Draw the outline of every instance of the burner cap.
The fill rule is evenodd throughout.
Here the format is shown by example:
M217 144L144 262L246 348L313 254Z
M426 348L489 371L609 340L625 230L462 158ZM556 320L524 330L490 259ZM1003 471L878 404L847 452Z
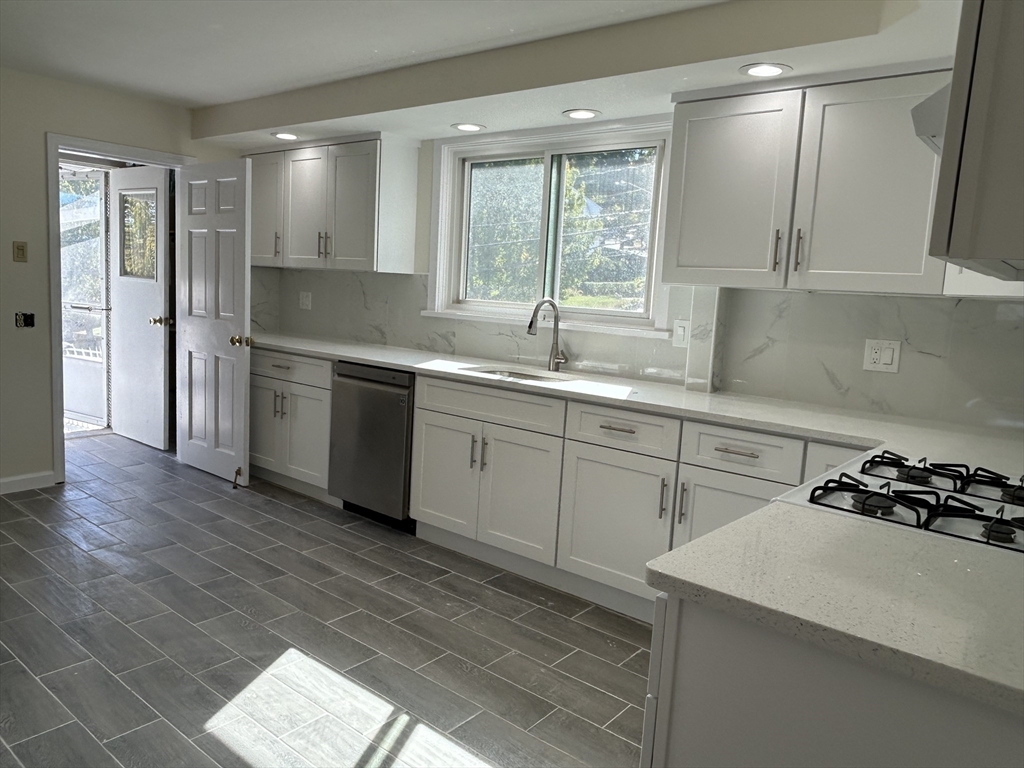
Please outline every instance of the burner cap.
M1004 543L1012 543L1015 539L1015 532L1014 528L1001 522L994 521L983 524L983 529L986 531L988 540Z
M1013 504L1024 506L1024 486L1017 486L1003 489L1001 493L1001 500Z
M854 494L852 497L854 508L858 511L871 515L876 515L880 514L884 516L892 515L897 503L895 500L880 494Z
M897 478L904 481L920 483L931 483L934 472L926 468L918 467L900 467L896 469Z

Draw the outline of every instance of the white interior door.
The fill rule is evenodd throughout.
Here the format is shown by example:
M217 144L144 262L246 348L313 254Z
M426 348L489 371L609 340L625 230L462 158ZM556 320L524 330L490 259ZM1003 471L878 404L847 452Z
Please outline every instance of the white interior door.
M248 485L248 425L250 294L250 251L251 160L246 158L218 163L189 166L182 169L176 195L179 214L177 268L177 452L180 461L221 477Z
M162 450L169 448L170 433L169 422L170 379L168 372L170 341L169 283L170 279L168 169L141 167L110 171L111 257L110 261L111 353L111 425L114 432Z

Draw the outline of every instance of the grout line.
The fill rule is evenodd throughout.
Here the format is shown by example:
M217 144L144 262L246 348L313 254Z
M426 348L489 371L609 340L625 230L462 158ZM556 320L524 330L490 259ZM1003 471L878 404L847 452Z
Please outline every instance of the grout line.
M17 745L51 732L63 727L69 725L73 723L77 723L82 724L72 713L72 719L68 721L57 726L52 727L33 735L17 741L11 742L10 741L8 745L13 754L13 747ZM65 705L57 699L58 703L59 703L63 706ZM70 710L67 710L70 715ZM99 742L98 738L96 742Z
M607 726L612 722L619 717L629 709L630 705L628 703L627 706L613 717L606 723L602 726L601 725L602 729L607 729Z
M154 723L166 719L157 713L157 718L149 722L131 729L125 732L112 737L103 741L97 740L100 744L105 744L153 724Z

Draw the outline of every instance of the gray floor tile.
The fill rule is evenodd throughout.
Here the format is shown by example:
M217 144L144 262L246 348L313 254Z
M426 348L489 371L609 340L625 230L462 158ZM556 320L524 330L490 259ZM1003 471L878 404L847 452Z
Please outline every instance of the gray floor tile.
M488 585L531 603L568 617L572 617L590 608L592 604L579 598L511 573L503 573L487 581Z
M388 765L391 761L384 759L385 755L376 755L377 750L369 740L328 715L309 723L285 736L282 741L316 766L339 766L366 767L376 765Z
M167 607L119 575L114 575L80 584L79 589L113 615L127 624L165 612Z
M190 622L197 623L231 612L231 607L222 602L201 588L194 585L177 575L173 574L139 585L142 590L182 616Z
M74 584L79 584L112 575L114 571L106 565L88 554L74 545L69 544L39 551L34 554L39 560L65 579Z
M6 498L0 498L0 524L22 519L29 519L30 517L27 512Z
M73 485L61 484L42 489L39 489L41 493L59 501L66 501L84 497L88 495L83 491L74 487Z
M240 712L229 703L175 663L166 659L123 674L121 680L183 734L190 739L238 717Z
M398 760L401 766L414 766L418 768L448 768L452 766L480 768L496 768L500 764L485 759L452 737L409 713L403 713L388 722L364 734L381 750L385 749Z
M629 658L638 650L637 646L552 612L539 608L518 618L518 622L570 644L615 664L619 664Z
M534 609L533 605L517 598L458 574L450 574L432 583L433 586L448 592L497 614L510 618L516 618Z
M120 483L133 481L136 476L104 461L96 464L90 465L89 470L98 477L112 484L116 485Z
M331 544L308 550L307 555L332 567L341 572L370 583L393 575L395 571L336 545Z
M0 529L27 551L33 551L55 546L63 545L68 542L59 535L34 519L27 518L3 524Z
M227 571L196 553L180 545L174 545L161 549L152 551L146 554L153 561L165 567L193 584L197 584L227 575Z
M201 504L204 508L221 516L244 526L251 526L269 520L266 516L236 501L225 498L218 498Z
M51 530L59 534L76 546L84 550L89 551L111 546L122 543L120 539L94 524L81 518L58 523L50 526Z
M175 480L161 485L179 496L192 502L199 503L215 500L218 496L215 493L185 480Z
M625 702L564 673L538 663L520 654L512 654L501 659L488 667L490 671L561 707L565 708L598 725L602 726L620 713L627 706Z
M266 518L265 521L251 526L253 530L277 541L297 551L304 552L316 548L325 546L328 542L310 533L277 520Z
M201 507L196 503L184 498L177 497L166 501L155 503L158 508L173 515L179 519L198 526L216 522L223 518L208 509ZM212 494L207 501L217 499L216 495ZM172 490L166 485L162 485L164 489Z
M15 660L14 654L4 645L0 642L0 665L9 661Z
M93 551L91 555L103 562L129 581L133 583L139 583L169 575L171 571L159 564L147 558L142 552L126 544L120 544L107 548Z
M351 511L333 506L312 498L305 498L300 501L295 502L292 506L301 511L340 526L347 525L365 520L363 516Z
M416 610L416 606L410 603L351 576L343 574L334 578L320 583L320 587L338 596L357 607L387 620L391 620Z
M263 583L260 588L300 610L324 622L329 622L355 611L356 606L320 588L291 575L285 575L279 578Z
M14 745L13 751L25 768L96 768L120 768L118 763L80 723L73 722Z
M637 745L629 742L570 713L560 709L533 727L530 732L552 745L568 753L590 766L620 766L624 768L634 768L639 765L640 749Z
M573 652L574 648L556 639L481 608L478 608L472 612L456 619L455 623L465 627L545 664L551 665Z
M73 717L61 703L19 662L13 661L0 667L2 682L0 686L0 736L9 743L15 743L34 736L71 721Z
M120 487L133 493L133 498L112 504L117 510L145 524L154 524L175 519L173 515L154 506L155 504L177 498L176 494L158 485L152 485L146 481L123 483ZM139 515L132 511L133 509L140 510Z
M430 582L447 575L450 571L417 558L412 554L391 548L384 545L379 545L372 549L365 550L359 554L364 557L415 579L425 582Z
M316 519L312 522L302 526L304 530L332 544L354 552L360 552L379 545L378 542L360 535L348 529L344 528L322 519Z
M643 706L647 691L647 679L582 651L578 650L556 664L555 668L584 681L602 690L639 707Z
M341 672L378 654L373 649L302 612L297 612L268 623L268 627L298 647Z
M412 535L387 526L380 525L370 521L365 520L346 527L347 529L361 536L369 538L393 548L406 552L412 552L424 546L428 543Z
M278 542L251 529L230 520L223 520L203 526L204 530L245 551L250 552L274 545Z
M117 678L92 659L80 664L43 676L40 680L96 738L102 741L118 736L156 719L158 715Z
M233 608L256 621L263 622L269 621L295 611L296 607L274 595L234 575L229 575L219 579L203 583L202 588Z
M573 618L577 621L609 634L619 637L646 650L650 650L651 644L652 628L650 624L641 622L598 606L593 606Z
M474 664L451 654L426 664L416 671L455 692L485 709L526 730L556 709L555 705L524 689Z
M176 542L168 538L150 526L133 519L109 524L102 527L109 533L115 536L123 542L135 547L143 552L172 545Z
M128 516L105 502L91 496L66 502L69 507L80 516L97 525L101 525L128 519Z
M187 671L194 674L237 657L235 653L197 627L175 613L170 612L132 624L131 628Z
M133 497L130 492L104 480L98 478L80 483L79 487L87 492L91 496L103 502L108 503Z
M402 574L398 574L376 582L374 586L448 619L453 619L475 609L475 605L454 595Z
M455 729L450 734L495 764L503 766L529 766L533 768L558 768L581 767L582 763L563 752L488 712L483 712ZM600 764L601 768L611 768L610 764Z
M75 587L56 575L52 575L17 584L14 588L37 609L53 621L58 624L95 613L101 610L100 606Z
M460 574L476 581L485 581L502 573L501 569L451 550L432 544L428 544L415 550L415 556L453 572Z
M224 546L227 542L210 532L182 520L176 520L154 526L152 530L194 552L200 553L213 548Z
M0 768L22 768L22 764L17 759L11 751L2 743L0 743Z
M309 768L310 764L282 742L246 716L242 716L197 738L194 743L215 760L222 768Z
M0 577L12 585L20 582L43 577L53 572L39 560L17 544L10 544L5 547L0 558Z
M96 480L96 476L89 472L85 469L66 462L65 473L65 482L69 484L80 484L90 480Z
M164 720L159 720L105 743L104 747L120 761L125 768L217 768L217 764Z
M314 517L273 499L264 497L248 501L247 505L260 512L272 518L296 527L302 527L318 519Z
M79 516L68 508L54 499L47 496L41 496L19 502L18 506L27 512L40 523L49 524L75 519Z
M359 611L332 622L331 626L361 642L380 653L384 654L410 668L414 669L445 654L443 649L393 624L364 611Z
M640 650L635 654L620 665L623 668L642 676L646 679L649 675L651 656L650 651L644 650Z
M468 629L427 611L420 610L395 620L395 624L463 658L484 667L510 652L508 648Z
M222 643L235 652L265 670L283 657L294 647L292 643L242 614L234 612L202 623L199 628Z
M13 539L12 539L0 530L0 546L7 544L14 544Z
M164 657L164 654L131 629L108 613L102 612L63 624L61 628L109 670L116 674L150 663Z
M274 735L280 736L323 715L324 711L273 677L244 659L239 658L206 671L198 676L200 680Z
M326 565L284 545L275 545L275 546L260 550L256 554L261 558L303 580L314 583L336 576L338 572Z
M91 452L92 457L100 459L106 463L118 468L124 468L130 466L142 464L142 460L133 454L115 447L103 447Z
M287 505L303 501L306 497L294 491L272 483L261 478L257 478L250 483L250 490L260 495L274 500Z
M36 608L24 598L11 586L5 582L0 582L0 621L5 621L36 612Z
M636 745L641 745L643 726L644 710L637 707L631 706L606 725L606 729Z
M481 710L477 705L385 656L378 656L347 671L348 676L438 728L447 731Z
M308 699L345 724L362 733L380 725L404 711L401 707L317 660L309 658L303 658L274 671L272 675Z
M232 545L228 545L204 552L204 557L219 565L244 579L257 584L286 575L284 571L258 557Z

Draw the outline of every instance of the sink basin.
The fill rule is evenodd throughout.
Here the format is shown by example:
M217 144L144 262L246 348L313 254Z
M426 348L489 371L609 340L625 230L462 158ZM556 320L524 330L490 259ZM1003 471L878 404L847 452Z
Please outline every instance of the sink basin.
M477 367L472 372L492 375L505 379L527 381L565 381L573 379L574 377L563 373L532 370L515 369L506 367Z

